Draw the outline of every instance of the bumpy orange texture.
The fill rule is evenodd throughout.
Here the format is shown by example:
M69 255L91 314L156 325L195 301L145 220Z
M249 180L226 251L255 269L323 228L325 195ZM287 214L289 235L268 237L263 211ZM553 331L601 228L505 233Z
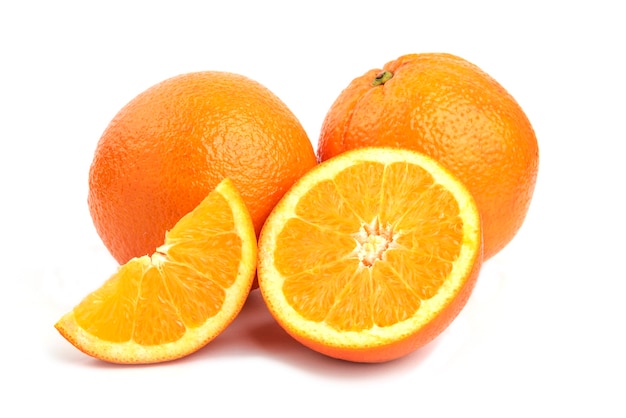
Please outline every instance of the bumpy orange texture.
M536 136L529 120L515 99L495 80L475 65L457 56L439 53L408 54L388 63L381 69L373 69L354 79L339 96L326 115L318 143L318 159L322 161L350 149L368 146L386 146L407 148L422 152L436 159L462 180L476 199L482 218L485 260L492 257L509 243L521 226L526 216L534 190L538 171L539 154Z
M105 245L118 262L123 263L134 257L152 253L163 241L166 232L185 214L193 209L225 177L231 178L251 213L257 236L267 215L292 183L316 164L314 149L301 124L283 102L264 86L246 77L231 73L206 71L180 75L156 84L133 99L114 117L99 140L89 174L88 205L96 228Z

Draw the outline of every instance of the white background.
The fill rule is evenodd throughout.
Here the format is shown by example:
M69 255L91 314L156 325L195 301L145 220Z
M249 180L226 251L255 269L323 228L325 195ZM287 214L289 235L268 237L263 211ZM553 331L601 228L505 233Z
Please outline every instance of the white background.
M406 1L315 2L235 1L178 2L96 2L40 1L3 2L0 8L0 346L0 416L28 416L32 413L69 416L211 416L454 416L567 416L626 417L625 274L624 270L625 224L623 145L625 139L624 14L617 1L570 2ZM217 339L191 357L167 364L135 367L109 365L81 354L58 334L52 324L113 272L115 265L94 231L86 203L88 170L98 138L114 114L139 92L166 78L189 71L220 70L243 74L264 84L292 108L315 145L323 117L338 94L355 77L409 52L452 52L475 63L503 84L524 108L536 131L540 148L540 169L536 191L527 220L512 244L484 265L475 293L455 323L429 346L401 360L379 365L361 365L332 360L312 352L287 337L269 317L257 292L235 322Z

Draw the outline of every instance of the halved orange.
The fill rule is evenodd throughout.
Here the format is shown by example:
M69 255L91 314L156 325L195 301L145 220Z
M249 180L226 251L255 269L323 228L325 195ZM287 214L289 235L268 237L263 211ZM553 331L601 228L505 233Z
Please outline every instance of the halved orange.
M245 204L230 180L225 179L192 211L186 215L166 234L164 244L157 249L154 254L132 259L122 266L98 289L94 291L55 324L56 328L69 342L88 355L113 363L154 363L176 359L195 352L219 335L232 321L241 309L249 293L255 275L257 255L256 239L252 220Z
M276 321L292 336L306 346L328 356L356 362L380 362L399 358L423 346L442 332L463 308L472 291L482 263L482 244L479 214L474 200L464 185L438 162L415 151L386 148L364 148L346 152L320 164L302 177L285 195L271 213L261 232L258 245L259 252L258 279L263 298Z

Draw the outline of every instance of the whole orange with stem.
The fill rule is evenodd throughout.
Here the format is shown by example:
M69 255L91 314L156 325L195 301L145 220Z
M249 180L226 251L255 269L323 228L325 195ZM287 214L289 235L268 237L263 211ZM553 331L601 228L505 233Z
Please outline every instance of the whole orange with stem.
M257 235L271 209L293 183L317 163L313 146L301 124L285 103L263 85L242 75L215 71L204 71L179 75L160 82L135 97L115 115L98 142L90 169L88 204L95 227L108 250L119 263L125 263L131 258L153 253L163 241L166 232L184 215L196 207L223 178L230 178L249 209Z
M539 153L535 132L528 118L516 100L495 80L477 66L460 57L442 53L407 54L384 65L381 69L373 69L356 78L340 94L329 110L323 123L318 143L318 159L322 161L348 150L368 146L386 146L406 148L423 152L440 162L465 183L477 202L482 219L485 259L492 257L508 244L520 228L526 216L534 190L538 171Z

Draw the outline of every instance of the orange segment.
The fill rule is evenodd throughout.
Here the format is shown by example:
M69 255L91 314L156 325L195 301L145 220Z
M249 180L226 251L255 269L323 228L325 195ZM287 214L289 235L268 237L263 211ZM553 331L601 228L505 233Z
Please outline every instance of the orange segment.
M307 346L326 355L347 360L369 362L387 361L408 354L430 341L452 321L463 307L473 287L482 263L482 247L479 214L472 196L458 179L434 160L414 151L388 148L364 148L344 153L319 165L299 180L274 209L263 228L259 241L258 279L261 291L270 311L280 325L295 338Z
M83 352L99 359L117 363L151 363L176 359L194 352L212 340L226 328L242 308L249 292L255 275L257 251L253 223L245 204L230 180L226 178L195 209L183 217L166 235L164 244L152 255L132 259L122 266L101 287L85 297L75 308L60 319L55 326L65 338Z

